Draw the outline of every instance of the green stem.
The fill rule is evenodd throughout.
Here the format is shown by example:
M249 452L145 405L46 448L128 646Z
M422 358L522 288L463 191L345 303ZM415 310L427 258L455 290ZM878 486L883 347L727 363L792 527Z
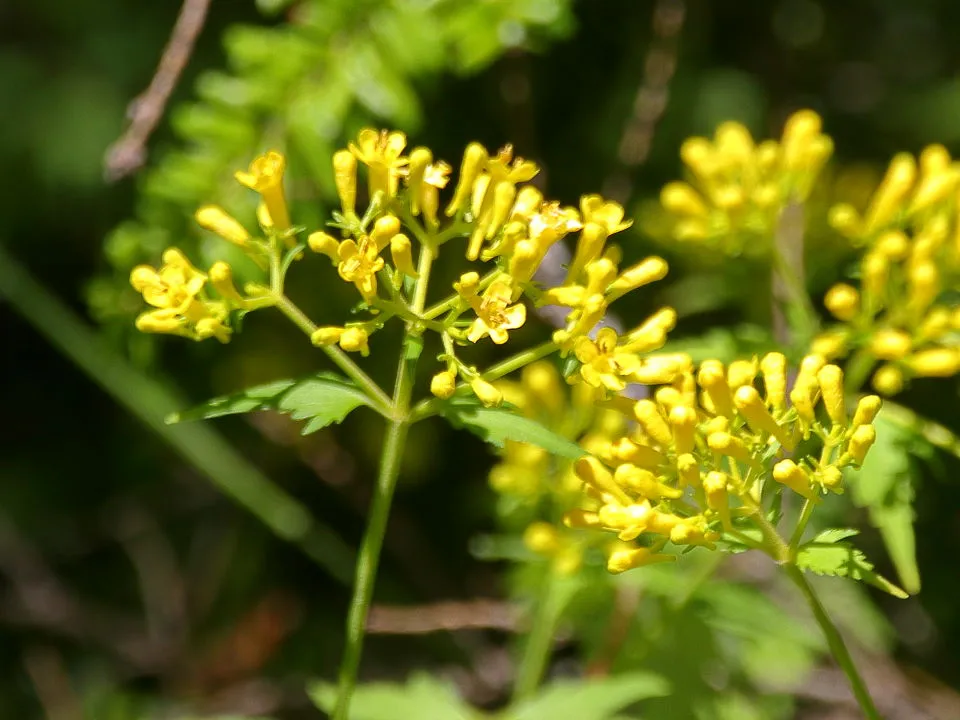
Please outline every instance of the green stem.
M848 396L857 394L868 378L876 362L876 360L870 352L865 348L859 348L846 364L844 370L844 379L845 391Z
M519 667L513 694L513 701L525 700L535 694L544 674L552 648L556 627L561 615L562 601L558 592L558 578L552 567L548 572L548 576L541 587L540 594L533 615L533 622L525 644Z
M319 348L349 377L368 395L375 404L378 411L386 417L393 417L393 402L374 380L367 375L348 355L339 348L333 345L324 345ZM310 337L317 329L317 325L312 321L291 301L285 295L277 294L274 298L275 306L289 319L306 334Z
M357 563L354 587L346 624L346 646L340 668L337 705L332 716L333 720L348 720L351 700L355 689L362 652L367 618L372 600L379 560L410 422L410 401L412 394L416 365L421 347L422 328L407 324L394 390L392 419L388 426L383 445L378 476ZM429 245L423 245L412 304L415 313L422 311L434 255Z
M791 563L783 566L788 576L798 587L812 610L814 616L826 638L832 654L846 676L852 691L864 715L867 720L882 720L877 710L840 633L827 614L815 592L800 569Z

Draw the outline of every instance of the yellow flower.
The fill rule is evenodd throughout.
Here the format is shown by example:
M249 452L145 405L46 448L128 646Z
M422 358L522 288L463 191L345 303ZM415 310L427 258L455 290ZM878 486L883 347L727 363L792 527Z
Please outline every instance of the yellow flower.
M145 301L156 308L171 309L183 308L201 291L207 280L206 275L193 267L180 250L172 247L163 253L164 264L158 271L149 266L143 265L133 268L130 278L131 285L143 295Z
M477 316L468 330L467 337L471 342L476 342L488 334L495 344L502 344L508 341L508 331L521 327L526 319L526 307L521 303L510 305L512 298L512 284L508 281L498 281L491 284L484 292L482 296L472 296L469 301Z
M389 198L396 195L400 176L404 174L408 159L401 154L406 145L406 135L398 131L377 130L366 128L360 131L357 144L350 143L348 147L355 157L368 168L368 181L371 198L379 191Z
M364 236L358 245L353 239L347 239L339 245L338 254L340 261L338 265L338 273L343 280L353 283L366 301L370 302L376 297L377 289L376 273L384 267L384 260L380 257L376 244Z
M627 386L624 377L628 377L641 367L641 360L636 354L619 350L617 332L612 328L606 327L599 330L594 341L586 337L579 337L574 346L575 355L581 363L580 375L585 382L594 387L604 387L614 392L619 392Z
M273 227L281 232L291 227L283 187L283 179L286 161L283 155L275 151L270 151L253 160L247 172L237 171L234 176L241 184L257 192L261 195Z
M248 247L250 239L249 233L239 222L220 207L215 205L206 205L196 210L195 219L200 226L215 233L224 239L243 249Z

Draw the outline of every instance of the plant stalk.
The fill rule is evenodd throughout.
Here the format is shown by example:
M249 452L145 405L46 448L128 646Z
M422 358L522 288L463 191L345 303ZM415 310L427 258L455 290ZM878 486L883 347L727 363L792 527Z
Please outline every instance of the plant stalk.
M332 716L333 720L348 720L351 700L356 686L368 614L372 601L379 561L410 422L410 406L416 366L421 346L422 329L408 322L398 367L392 403L393 409L384 440L378 476L370 509L368 522L361 545L355 571L354 590L347 617L345 649L339 672L337 704ZM431 246L425 242L421 247L417 284L414 289L412 307L415 313L422 312L434 254Z
M552 567L542 586L534 612L532 625L523 652L517 674L513 695L513 701L525 700L535 694L543 677L550 656L554 636L562 607L562 599L558 590L558 577Z
M783 568L790 579L797 585L810 607L816 620L825 636L832 654L846 676L857 703L867 720L882 720L863 680L860 675L842 637L825 610L815 592L800 569L793 564L784 564Z

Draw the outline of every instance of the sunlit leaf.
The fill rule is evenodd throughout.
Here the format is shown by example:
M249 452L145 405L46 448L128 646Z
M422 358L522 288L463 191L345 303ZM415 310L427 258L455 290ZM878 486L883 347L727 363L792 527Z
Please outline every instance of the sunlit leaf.
M668 684L660 675L644 672L632 672L588 681L560 681L547 686L535 697L503 712L503 720L553 720L557 718L575 718L579 720L610 720L615 714L644 699L667 696L671 690Z
M796 564L800 569L822 575L845 577L868 583L900 599L909 597L906 592L875 572L872 565L861 551L843 542L829 544L813 542L802 545L798 551Z
M189 410L173 414L166 419L170 423L206 419L265 410L273 410L290 415L296 420L308 420L302 434L308 434L328 425L341 422L351 411L362 405L373 406L365 393L345 378L329 373L320 373L300 380L284 380L276 381L210 400Z
M350 709L350 720L470 720L477 715L460 699L449 685L426 675L413 675L407 684L387 683L373 683L359 686L354 693ZM337 699L337 690L334 685L323 682L313 682L307 688L308 695L318 708L328 713L333 710Z

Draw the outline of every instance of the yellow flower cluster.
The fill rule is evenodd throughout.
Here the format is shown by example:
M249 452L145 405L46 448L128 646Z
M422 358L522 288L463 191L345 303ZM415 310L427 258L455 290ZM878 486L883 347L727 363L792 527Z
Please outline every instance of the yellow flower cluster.
M610 403L637 422L634 430L615 439L597 437L583 444L590 454L575 463L575 472L583 482L589 505L566 513L565 522L569 527L594 528L615 533L622 542L644 541L642 545L620 546L608 556L608 570L615 572L676 557L663 551L665 545L713 547L723 536L756 547L747 531L763 524L763 496L785 488L815 503L824 492L841 492L842 467L861 465L876 436L872 423L881 405L878 396L862 398L852 418L848 417L844 402L842 370L816 354L805 357L792 387L788 387L787 360L781 353L769 353L760 360L738 361L726 366L716 360L705 360L695 372L682 373L675 381L656 390L652 397L634 402L620 396ZM817 436L823 446L818 455L795 455L800 439Z
M738 122L726 122L719 126L712 141L702 137L689 138L681 147L681 157L689 172L689 182L671 182L662 189L660 200L668 218L668 235L676 240L694 242L735 256L742 253L763 254L769 252L780 214L787 204L806 200L821 169L832 153L833 141L821 132L821 118L812 110L800 110L787 119L781 141L767 140L756 145L748 130Z
M949 377L960 372L960 307L947 291L956 287L960 254L960 207L957 202L960 185L960 163L953 162L944 147L936 145L925 149L918 160L906 153L895 156L862 217L852 206L841 204L831 209L830 222L856 244L866 247L858 267L859 288L843 282L832 287L824 298L825 307L840 322L815 339L813 351L837 358L857 349L866 361L881 361L872 378L874 388L889 396L900 391L910 377Z
M248 301L240 296L234 286L229 266L220 262L214 264L206 274L194 267L176 247L164 251L162 267L158 269L145 265L136 266L131 272L130 281L135 290L142 294L146 303L154 308L143 313L136 319L136 326L141 332L173 334L197 340L213 337L224 343L229 341L231 330L227 323L230 310L247 308ZM209 284L220 296L221 300L211 300L205 292Z

